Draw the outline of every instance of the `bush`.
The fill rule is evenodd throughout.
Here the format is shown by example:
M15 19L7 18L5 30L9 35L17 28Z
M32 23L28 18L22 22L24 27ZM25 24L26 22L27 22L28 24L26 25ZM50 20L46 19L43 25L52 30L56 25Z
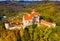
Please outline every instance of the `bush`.
M6 30L0 31L0 40L3 41L59 41L60 39L60 31L59 33L60 29L59 28L60 26L56 26L55 28L47 28L46 26L42 26L36 27L36 24L33 29L32 26L33 25L29 26L24 29L21 28L20 30Z

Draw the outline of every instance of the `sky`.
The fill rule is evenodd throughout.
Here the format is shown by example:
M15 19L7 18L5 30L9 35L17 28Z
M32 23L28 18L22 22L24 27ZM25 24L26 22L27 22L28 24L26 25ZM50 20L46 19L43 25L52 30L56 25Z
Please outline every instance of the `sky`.
M42 0L0 0L1 1L44 1ZM52 1L60 1L60 0L49 0Z

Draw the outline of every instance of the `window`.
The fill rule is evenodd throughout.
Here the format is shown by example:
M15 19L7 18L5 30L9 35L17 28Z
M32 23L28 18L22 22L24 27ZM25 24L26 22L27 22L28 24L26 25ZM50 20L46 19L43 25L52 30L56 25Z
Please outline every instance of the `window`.
M30 24L30 21L29 22Z

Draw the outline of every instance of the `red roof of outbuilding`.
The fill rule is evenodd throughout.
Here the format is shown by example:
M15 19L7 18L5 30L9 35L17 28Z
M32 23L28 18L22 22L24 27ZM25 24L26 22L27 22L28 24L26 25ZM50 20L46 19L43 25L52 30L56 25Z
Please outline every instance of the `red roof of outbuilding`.
M47 24L51 26L54 26L52 25L53 23L45 21L46 20L41 20L41 24Z

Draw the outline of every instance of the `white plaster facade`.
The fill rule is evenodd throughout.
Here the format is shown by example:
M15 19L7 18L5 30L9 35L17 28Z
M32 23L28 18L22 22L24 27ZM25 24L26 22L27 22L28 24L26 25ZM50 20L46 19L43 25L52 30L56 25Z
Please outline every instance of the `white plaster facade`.
M34 24L37 24L39 27L39 18L41 18L37 15L31 17L33 18L31 19L29 20L25 20L24 15L23 18L23 28L25 28L25 27L33 24L33 21L36 21L35 22ZM34 17L36 17L35 20L34 20L33 19Z
M32 25L32 19L30 20L25 20L23 15L23 30L26 26L31 25Z
M9 23L5 23L5 28L8 29L12 30L15 29L19 29L23 26L21 25L10 26Z

